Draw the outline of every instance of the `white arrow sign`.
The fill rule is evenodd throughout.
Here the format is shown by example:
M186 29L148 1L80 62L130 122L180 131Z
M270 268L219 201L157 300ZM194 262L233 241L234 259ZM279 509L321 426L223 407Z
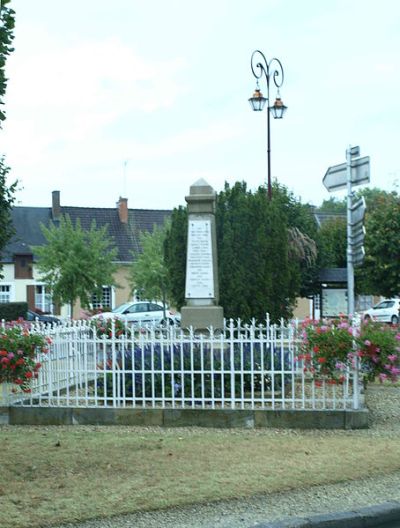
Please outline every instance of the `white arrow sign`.
M365 254L365 250L363 246L362 246L358 248L357 249L353 254L352 257L353 264L354 266L358 266L360 265L364 262Z
M346 188L347 186L347 163L343 163L328 168L328 169L323 179L323 183L327 190L330 192ZM370 182L370 158L368 156L361 158L351 160L351 181L352 185L359 185Z
M350 225L353 227L363 223L366 209L365 197L361 197L361 199L351 206L350 213L351 220L350 221Z
M357 228L351 231L350 240L350 244L353 248L357 248L359 246L363 244L365 237L366 231L364 226L362 224L361 229Z

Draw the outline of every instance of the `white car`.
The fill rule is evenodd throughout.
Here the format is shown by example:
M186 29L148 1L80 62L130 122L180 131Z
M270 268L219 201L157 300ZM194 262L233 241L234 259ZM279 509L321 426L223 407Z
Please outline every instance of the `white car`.
M124 303L115 308L110 312L106 312L98 314L92 317L93 319L104 318L104 319L117 318L129 323L141 325L154 324L158 325L163 324L171 324L180 325L180 314L167 307L164 314L163 304L147 301L139 301L137 302L130 302Z
M400 299L397 298L393 299L387 299L377 304L371 308L363 312L362 317L365 322L371 319L376 321L394 324L398 324L400 319Z

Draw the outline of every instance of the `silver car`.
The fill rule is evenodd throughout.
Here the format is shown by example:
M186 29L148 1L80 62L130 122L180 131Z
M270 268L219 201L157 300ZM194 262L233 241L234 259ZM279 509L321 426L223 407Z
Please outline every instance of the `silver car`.
M393 299L387 299L377 304L371 308L363 312L363 320L367 321L371 319L376 321L394 324L398 324L400 319L400 299L395 298Z
M168 308L166 308L164 313L163 305L161 304L149 301L137 301L124 303L115 308L110 312L105 312L92 317L97 318L101 317L105 319L116 318L120 319L129 323L140 325L154 324L158 325L163 324L171 324L180 325L180 314Z

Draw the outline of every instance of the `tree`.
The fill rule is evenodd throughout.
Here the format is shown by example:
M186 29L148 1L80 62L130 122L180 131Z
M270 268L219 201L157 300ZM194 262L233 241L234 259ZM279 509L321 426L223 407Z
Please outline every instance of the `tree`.
M152 232L141 232L140 235L141 248L142 250L140 254L133 254L136 259L132 264L130 276L130 282L132 290L137 289L147 299L162 301L165 310L167 300L170 290L168 269L165 262L164 251L164 245L167 227L154 225Z
M168 280L170 287L170 293L171 301L176 307L180 308L185 302L186 257L188 221L187 208L180 206L174 209L171 216L171 220L167 227L164 245L164 256L168 274Z
M69 216L61 217L59 225L52 223L47 227L42 224L41 229L48 244L41 246L34 246L32 250L38 258L38 269L42 276L42 280L51 291L55 301L64 304L69 304L71 308L71 315L74 303L79 298L83 307L89 307L93 293L101 297L103 285L115 285L113 274L116 270L115 260L117 253L112 241L108 236L107 226L97 229L96 222L92 222L90 230L86 231L82 229L79 218L74 226Z
M7 6L10 0L3 0L0 4L0 106L4 105L3 96L5 95L7 83L7 79L5 75L5 67L7 56L14 50L11 46L14 37L13 32L15 24L15 12ZM4 112L0 107L0 122L5 120L6 117Z
M345 217L333 217L323 222L323 223L318 234L318 261L321 268L347 268L347 256L346 252L347 244L347 221Z
M387 297L395 297L400 295L400 197L395 191L387 192L377 189L365 189L360 193L365 197L367 207L365 221L366 232L365 241L365 247L366 255L364 265L357 271L357 279L358 289L364 293L380 295Z
M4 163L4 159L3 156L0 160L0 255L15 232L12 222L11 216L11 212L15 199L15 194L17 182L13 183L11 186L7 186L7 175L10 171L9 167L6 167ZM0 266L0 279L4 277L1 273L2 266Z
M335 197L330 196L329 200L324 200L321 205L318 209L318 212L323 213L337 214L346 213L347 205L347 199L345 198L339 200Z
M11 44L13 39L14 19L14 11L6 6L10 0L2 0L0 8L0 129L1 123L5 118L5 113L1 108L4 104L3 100L6 90L5 66L7 57L13 50ZM17 181L10 186L7 185L7 176L10 170L5 164L4 157L0 157L0 254L14 233L11 217L11 211L15 199L14 196L16 189ZM0 273L0 279L3 277ZM0 272L2 267L0 265Z

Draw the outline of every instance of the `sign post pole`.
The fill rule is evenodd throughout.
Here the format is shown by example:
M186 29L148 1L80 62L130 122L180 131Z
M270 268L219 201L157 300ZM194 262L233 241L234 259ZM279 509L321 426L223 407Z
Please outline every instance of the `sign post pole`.
M351 242L352 230L352 221L351 217L352 209L352 192L351 169L351 158L352 160L351 148L349 147L346 151L346 157L347 193L347 262L348 302L348 316L353 318L355 309L354 294L354 277L353 254L353 250Z

